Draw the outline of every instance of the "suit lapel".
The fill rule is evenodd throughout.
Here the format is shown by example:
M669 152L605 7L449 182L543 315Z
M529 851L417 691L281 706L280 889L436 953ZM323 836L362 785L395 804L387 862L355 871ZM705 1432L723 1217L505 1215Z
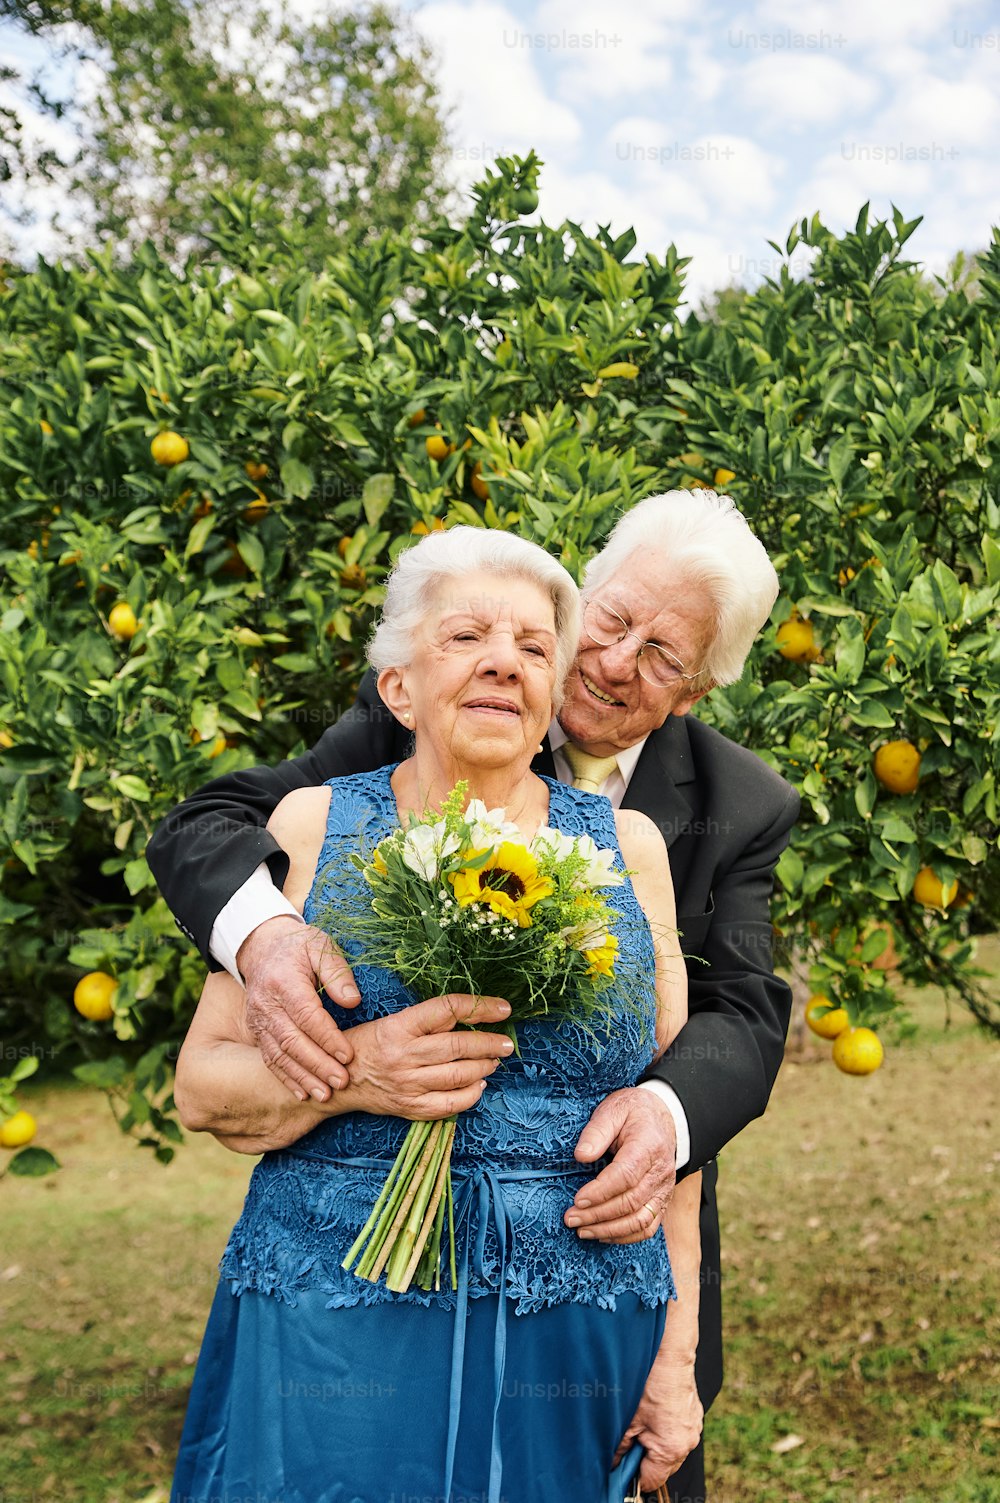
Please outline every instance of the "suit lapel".
M682 828L690 824L692 808L685 785L694 783L693 760L685 717L670 716L663 726L651 734L643 749L622 802L622 807L638 809L647 814L659 827L669 850Z

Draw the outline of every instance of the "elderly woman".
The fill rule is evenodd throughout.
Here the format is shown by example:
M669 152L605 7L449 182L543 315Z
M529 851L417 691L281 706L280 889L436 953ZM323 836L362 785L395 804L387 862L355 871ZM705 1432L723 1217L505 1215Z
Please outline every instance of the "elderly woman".
M177 1066L176 1097L182 1120L242 1153L263 1153L224 1257L182 1438L172 1502L399 1503L415 1498L533 1503L619 1503L638 1460L635 1447L615 1469L638 1412L694 1394L692 1365L697 1333L699 1175L685 1178L663 1215L653 1206L641 1240L606 1244L564 1225L563 1213L594 1168L576 1163L573 1149L598 1100L635 1080L686 1019L686 994L666 851L658 829L644 816L531 772L530 763L554 713L576 645L580 610L573 580L544 550L506 533L458 528L428 537L399 558L369 653L382 698L415 739L406 762L289 793L268 823L291 859L284 891L309 921L320 911L332 870L342 892L359 840L378 841L410 813L436 808L460 779L490 808L503 807L527 840L544 824L591 837L631 874L615 891L620 970L643 979L643 1018L619 996L609 1037L594 1042L554 1022L522 1025L517 1059L506 1036L487 1030L510 1012L504 999L456 997L416 1001L390 972L358 966L361 1003L352 1013L326 1003L355 1046L350 1085L325 1103L294 1100L266 1066L243 1021L243 990L222 971L208 978ZM459 1233L464 1288L396 1293L341 1268L411 1120L457 1115L453 1170L478 1187Z

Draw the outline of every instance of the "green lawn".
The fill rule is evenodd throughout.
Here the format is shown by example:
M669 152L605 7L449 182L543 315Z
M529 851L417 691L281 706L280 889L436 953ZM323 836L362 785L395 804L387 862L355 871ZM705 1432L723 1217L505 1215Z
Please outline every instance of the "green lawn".
M767 1115L724 1152L721 1167L727 1379L707 1428L712 1503L1000 1503L1000 1245L995 1190L1000 1174L1000 1052L959 1011L946 1029L941 1001L927 994L916 1005L920 1036L888 1050L884 1069L866 1081L841 1076L819 1043L787 1059ZM3 1400L0 1404L0 1500L4 1503L124 1503L165 1498L193 1367L225 1237L239 1209L251 1162L195 1138L165 1170L120 1136L101 1096L67 1085L23 1093L41 1123L39 1141L59 1154L64 1170L47 1181L3 1180L0 1294ZM1000 945L991 941L983 957L1000 971Z

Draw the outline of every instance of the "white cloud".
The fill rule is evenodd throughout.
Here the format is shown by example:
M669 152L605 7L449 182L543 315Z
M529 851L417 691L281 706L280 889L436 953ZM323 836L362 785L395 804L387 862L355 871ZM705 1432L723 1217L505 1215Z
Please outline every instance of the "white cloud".
M577 102L610 99L624 100L650 90L666 90L672 81L671 53L679 35L678 29L690 8L686 3L665 4L660 0L634 0L626 7L610 7L605 0L542 0L532 22L521 29L544 44L556 72L560 94Z
M440 0L421 9L414 20L432 47L437 60L437 78L445 100L456 109L451 131L453 176L463 187L481 175L483 161L490 162L498 155L537 149L543 157L549 152L558 154L577 144L583 132L575 112L549 97L531 51L516 44L523 25L505 6L485 0L464 4L459 0Z
M764 117L768 124L803 132L816 125L830 123L866 110L878 99L879 87L875 80L835 58L817 53L760 56L741 69L737 85L742 101L751 109Z

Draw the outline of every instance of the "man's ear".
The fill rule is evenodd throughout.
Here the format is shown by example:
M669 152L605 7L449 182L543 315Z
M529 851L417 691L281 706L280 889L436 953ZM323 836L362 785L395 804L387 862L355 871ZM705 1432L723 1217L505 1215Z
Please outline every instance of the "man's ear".
M711 682L703 688L692 692L674 706L671 712L673 715L682 716L688 714L697 702L708 694L716 686Z
M377 681L377 687L381 699L400 723L412 730L412 707L405 683L405 670L394 666L380 672Z

